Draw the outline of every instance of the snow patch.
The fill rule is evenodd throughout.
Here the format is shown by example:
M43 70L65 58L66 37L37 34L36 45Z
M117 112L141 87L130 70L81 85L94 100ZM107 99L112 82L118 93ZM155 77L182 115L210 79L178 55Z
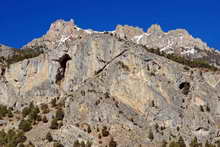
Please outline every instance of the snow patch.
M172 46L174 43L175 42L171 42L169 39L168 41L168 45L164 47L161 49L160 50L160 51L164 51L172 48Z
M62 34L60 41L59 39L57 48L61 45L66 41L70 39L71 35L66 37L67 36L63 36Z
M91 34L94 32L90 30L84 30L86 33Z
M134 41L135 39L138 45L140 42L141 38L143 38L144 34L137 36L134 37Z
M133 40L138 44L140 44L140 40L145 36L148 36L152 33L143 33L143 34L136 36L134 36L132 40Z
M195 54L196 52L197 51L193 48L188 48L188 50L181 52L181 56L182 55L188 54L187 55L191 54Z
M80 31L82 29L76 26L74 27L78 30L76 31Z

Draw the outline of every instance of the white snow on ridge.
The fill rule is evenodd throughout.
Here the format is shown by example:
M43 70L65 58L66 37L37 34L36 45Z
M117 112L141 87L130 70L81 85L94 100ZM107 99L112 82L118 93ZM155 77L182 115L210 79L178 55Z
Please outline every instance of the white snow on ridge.
M144 35L145 34L143 34L139 36L135 36L134 39L136 40L137 44L139 44L141 39Z
M145 36L149 36L151 34L147 33L143 33L143 34L136 36L134 36L132 40L136 41L137 44L140 44L140 40Z
M86 33L91 34L92 34L93 31L89 30L84 30Z
M74 27L78 30L76 31L80 31L82 29L76 26Z
M71 35L67 36L67 37L63 35L62 35L60 40L56 42L58 42L58 44L57 48L67 41L67 40L71 39L69 38L73 36Z
M168 41L168 45L164 47L161 49L160 50L160 51L164 51L168 49L171 49L173 44L175 43L173 41L172 43L169 39Z
M188 54L188 55L191 54L195 54L196 52L197 51L193 48L190 49L189 47L188 50L181 52L181 55Z
M66 37L62 35L61 39L57 42L59 42L58 47L67 40L71 37L71 35Z

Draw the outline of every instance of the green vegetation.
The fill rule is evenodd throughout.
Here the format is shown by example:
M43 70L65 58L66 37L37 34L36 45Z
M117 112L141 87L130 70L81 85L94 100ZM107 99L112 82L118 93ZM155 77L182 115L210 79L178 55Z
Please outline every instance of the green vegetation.
M167 54L163 52L162 52L158 49L150 49L145 46L143 46L146 50L152 53L156 54L160 56L162 56L179 63L185 65L186 65L192 68L204 68L208 69L212 71L216 71L219 69L214 66L208 63L208 61L204 59L200 58L192 60L186 59L188 58L183 57L173 54ZM183 68L188 70L188 68L185 67Z
M53 129L58 129L59 123L58 125L58 121L55 117L51 122L50 128Z
M43 114L46 114L50 112L48 105L49 104L42 104L41 106L41 110Z
M15 146L22 147L34 147L34 146L30 141L29 143L25 142L26 140L25 133L31 130L34 126L36 124L40 121L42 121L45 123L49 122L46 116L46 114L50 112L48 104L42 104L40 108L42 109L39 109L32 101L28 106L24 107L21 112L17 111L14 114L12 108L8 108L4 105L0 105L0 113L1 119L5 117L12 118L15 116L20 122L18 125L18 130L12 129L7 132L3 130L0 131L0 146L13 147L17 147ZM64 116L64 112L62 107L64 106L64 102L63 101L57 104L56 99L53 102L54 105L56 105L55 109L50 109L52 110L56 110L55 116L53 118L51 122L50 128L53 129L60 129L63 124L62 119L63 121ZM53 145L53 146L58 147L62 147L63 145L57 142L53 141L53 138L49 131L45 137L49 142L53 142L55 143ZM85 143L85 147L89 147L92 145L86 144ZM41 117L41 114L45 114L43 115Z
M79 140L76 140L73 145L73 147L91 147L92 145L92 143L88 141L89 142L85 142L83 141L79 142Z
M207 110L205 111L210 112L210 108L207 104L206 109Z
M43 54L43 50L40 48L45 48L42 46L38 46L40 47L31 48L27 48L20 50L16 50L15 55L6 60L7 64L9 65L23 60L36 57L40 55L41 54Z
M186 147L186 145L183 138L181 137L183 136L180 136L178 142L180 146L181 147Z
M169 145L169 147L180 147L180 144L178 142L172 141Z
M24 143L26 141L26 137L22 131L18 130L10 129L12 130L10 130L7 132L6 132L3 130L0 131L0 146L15 147L19 144L22 143Z
M48 122L48 120L46 116L44 115L42 119L43 122L46 123Z
M1 105L0 106L0 118L7 117L5 116L12 117L13 117L12 110L7 108L7 106Z
M152 142L154 138L154 135L152 131L153 130L150 130L148 136L148 137Z
M27 132L31 130L32 129L31 122L27 120L21 120L20 124L19 125L19 129L24 130L22 131Z
M217 147L215 145L210 143L207 141L206 140L205 147Z
M29 106L24 108L22 111L22 114L24 118L25 118L27 115L30 122L34 122L38 120L42 120L41 119L39 115L40 111L38 107L39 106L33 106L35 105L31 102Z
M57 142L54 142L53 147L64 147L61 143Z
M117 142L115 141L114 140L112 137L109 143L109 147L117 147Z
M202 147L202 144L200 143L198 143L197 137L194 137L194 138L189 145L191 147Z
M109 132L106 126L105 125L102 129L102 136L105 137L109 136Z
M52 99L50 103L52 107L56 107L57 106L56 102L56 98Z
M14 116L11 110L9 108L8 111L7 115L10 119L11 118Z
M64 116L64 112L63 112L62 108L59 108L56 112L56 119L59 120L63 120Z
M49 131L46 135L46 139L50 142L54 141L53 140L53 138L50 132Z
M163 139L162 146L160 147L166 147L168 143L164 140Z
M204 112L204 109L202 105L200 105L200 111L203 112Z

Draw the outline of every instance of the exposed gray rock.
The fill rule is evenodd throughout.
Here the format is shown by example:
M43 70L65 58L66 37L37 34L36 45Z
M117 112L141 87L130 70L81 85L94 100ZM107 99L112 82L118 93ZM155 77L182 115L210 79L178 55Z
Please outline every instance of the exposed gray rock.
M186 30L177 30L164 33L159 25L154 25L145 33L140 29L127 26L118 26L115 32L110 32L106 33L84 30L77 27L73 21L67 22L58 19L50 28L46 35L27 44L24 48L41 46L44 53L36 57L24 60L10 65L1 76L0 87L0 103L20 109L26 104L33 101L37 104L45 103L49 103L52 98L59 98L65 100L65 116L62 127L58 130L53 131L53 137L68 147L72 145L76 139L94 142L92 146L107 146L112 137L116 141L119 147L130 146L128 147L143 146L153 146L153 144L159 144L164 140L175 139L181 136L189 143L195 135L202 142L208 140L213 141L218 137L220 114L219 99L220 95L219 72L205 71L202 69L191 68L177 63L166 58L148 52L144 46L177 52L181 49L181 53L183 53L182 49L197 49L208 52L213 50L200 40L193 38ZM38 146L49 145L43 142L41 138L31 140ZM43 128L41 126L32 130L32 133L37 132ZM153 141L148 137L151 130L154 136ZM29 135L33 138L39 135ZM102 133L103 128L106 132Z

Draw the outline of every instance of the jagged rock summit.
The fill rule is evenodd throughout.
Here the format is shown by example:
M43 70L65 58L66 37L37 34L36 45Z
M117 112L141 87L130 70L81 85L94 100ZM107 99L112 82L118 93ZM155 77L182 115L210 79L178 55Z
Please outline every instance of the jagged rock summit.
M218 66L219 53L212 49L199 39L195 39L185 30L178 30L163 32L159 25L152 25L146 33L142 29L135 27L118 25L115 31L103 32L82 29L76 26L73 21L58 20L52 24L48 32L42 37L34 40L23 47L19 53L13 56L13 50L7 47L1 46L0 50L2 57L0 81L0 103L12 108L19 112L32 102L36 105L41 106L47 104L50 111L45 114L40 111L41 114L48 118L48 122L37 121L30 130L26 133L27 139L37 146L51 146L55 140L61 143L66 147L71 147L75 143L84 141L92 143L92 147L117 146L121 147L162 146L164 141L168 142L177 141L181 135L188 147L194 137L197 137L198 142L204 143L208 140L211 144L219 140L220 104L219 82L220 76L219 70L213 70L208 66L198 63L194 66L194 59L204 60L213 65ZM50 124L56 116L56 111L61 109L65 112L64 119L58 121L60 129L51 129ZM0 128L7 130L14 127L18 129L20 120L13 120ZM45 139L48 132L52 135L54 141L50 142ZM184 58L188 59L180 62ZM199 64L204 66L195 66Z

